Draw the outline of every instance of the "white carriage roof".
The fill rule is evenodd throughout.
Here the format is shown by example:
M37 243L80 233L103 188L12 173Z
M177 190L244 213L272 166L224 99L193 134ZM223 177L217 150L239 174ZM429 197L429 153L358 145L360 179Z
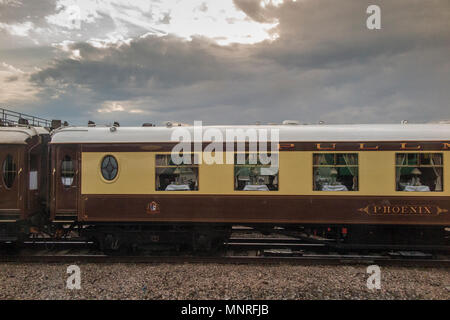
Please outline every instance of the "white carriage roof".
M39 135L49 134L49 131L47 129L40 127L0 127L0 144L27 144L26 141L34 136Z
M203 135L207 129L215 129L222 133L224 141L227 129L251 129L279 129L279 135L280 141L298 142L354 141L450 141L450 124L367 124L363 125L282 125L226 126L202 126ZM115 128L105 127L68 127L57 130L53 133L51 143L133 143L156 142L178 142L178 140L172 140L171 137L175 130L179 129L186 130L191 134L192 141L200 141L194 138L194 126L187 127L119 127ZM204 137L203 142L210 142L211 138Z

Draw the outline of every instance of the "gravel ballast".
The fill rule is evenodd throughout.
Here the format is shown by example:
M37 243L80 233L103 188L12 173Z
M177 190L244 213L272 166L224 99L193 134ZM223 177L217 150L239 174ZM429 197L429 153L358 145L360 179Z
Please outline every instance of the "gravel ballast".
M239 265L205 264L79 264L81 271L81 290L68 290L66 286L68 265L60 264L28 264L4 263L0 266L0 299L450 299L450 273L448 269L434 268L381 267L381 289L368 290L366 283L369 276L366 272L367 266L360 265L348 266Z

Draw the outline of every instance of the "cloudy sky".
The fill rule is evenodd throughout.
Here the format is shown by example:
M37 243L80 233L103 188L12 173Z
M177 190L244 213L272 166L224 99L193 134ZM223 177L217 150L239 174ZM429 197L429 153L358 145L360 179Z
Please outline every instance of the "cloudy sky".
M450 119L450 0L444 0L283 0L153 0L0 0L0 105L42 117L64 119L73 124L86 124L89 119L103 124L117 120L123 125L139 125L144 122L160 123L169 120L191 123L195 120L203 120L205 124L252 124L256 122L280 122L286 119L298 120L304 123L316 123L320 120L330 123L394 123L406 119L412 122L422 122ZM381 30L370 30L366 28L367 6L375 4L381 8Z

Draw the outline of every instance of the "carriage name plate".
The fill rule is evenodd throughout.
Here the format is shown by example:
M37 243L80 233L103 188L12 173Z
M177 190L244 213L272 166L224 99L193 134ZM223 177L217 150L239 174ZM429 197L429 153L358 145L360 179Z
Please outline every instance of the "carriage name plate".
M387 215L391 214L398 215L438 215L446 213L450 210L442 208L436 205L387 205L383 204L383 205L370 204L365 207L357 209L359 211L371 215Z

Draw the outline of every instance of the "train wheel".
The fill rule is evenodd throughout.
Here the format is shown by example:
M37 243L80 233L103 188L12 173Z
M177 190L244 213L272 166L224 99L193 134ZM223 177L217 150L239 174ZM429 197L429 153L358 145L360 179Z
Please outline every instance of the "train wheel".
M206 229L206 228L202 229L200 228L193 232L193 251L200 253L213 253L218 251L223 248L224 242L226 242L229 237L231 233L231 228Z
M112 255L121 253L125 247L121 238L116 234L105 234L101 240L100 242L99 240L101 250L105 252L106 254L110 254Z
M205 233L199 233L195 232L193 236L193 251L196 252L201 252L206 253L211 251L212 245L212 239L210 235Z

